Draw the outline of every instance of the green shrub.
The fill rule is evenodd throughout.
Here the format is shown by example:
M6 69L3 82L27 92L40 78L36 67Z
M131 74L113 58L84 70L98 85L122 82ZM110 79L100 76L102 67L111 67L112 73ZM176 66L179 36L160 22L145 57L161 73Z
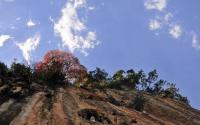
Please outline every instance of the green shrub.
M0 77L2 77L6 76L8 72L8 68L7 67L4 63L0 62Z
M28 66L24 65L26 64L19 63L13 62L15 63L12 63L10 70L12 76L16 78L18 78L29 83L31 82L32 78L32 69Z
M103 89L107 87L108 87L108 85L109 81L107 77L108 77L108 73L103 69L101 69L97 67L95 70L91 71L89 71L87 75L87 79L86 82L87 86L94 87L98 88Z
M167 87L168 86L164 91L165 97L172 98L172 99L176 99L176 98L178 94L179 90L180 89L176 88L176 85L172 83L167 83Z
M138 94L137 94L135 98L130 102L129 107L134 109L138 111L143 111L144 110L145 100L144 96L140 93Z
M178 95L177 101L178 100L186 104L187 105L189 105L190 102L188 101L190 100L186 99L188 98L183 96L179 94Z

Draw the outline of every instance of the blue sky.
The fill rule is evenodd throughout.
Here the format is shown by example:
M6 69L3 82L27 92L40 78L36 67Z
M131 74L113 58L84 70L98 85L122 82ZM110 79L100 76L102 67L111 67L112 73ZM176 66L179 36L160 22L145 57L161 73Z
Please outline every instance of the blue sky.
M58 0L0 0L0 60L9 64L16 58L21 61L25 61L31 64L41 59L46 51L54 49L60 49L74 53L89 70L99 67L106 69L110 74L119 69L128 69L133 68L137 70L143 69L147 72L153 69L157 69L161 78L177 84L180 89L182 94L187 96L194 107L200 109L200 95L198 91L200 86L199 82L200 66L200 28L199 0L137 0Z

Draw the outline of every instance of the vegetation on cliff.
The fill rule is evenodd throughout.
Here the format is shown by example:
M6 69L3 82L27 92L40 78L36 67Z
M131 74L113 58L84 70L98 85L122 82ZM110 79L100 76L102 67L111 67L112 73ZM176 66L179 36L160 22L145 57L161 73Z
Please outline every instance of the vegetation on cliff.
M4 63L0 62L0 86L8 86L6 90L0 92L2 94L13 95L13 93L20 95L28 94L36 90L35 88L50 88L71 86L75 86L87 89L94 90L96 89L103 90L107 88L113 89L124 90L131 90L136 91L140 93L133 101L132 107L133 107L137 110L142 110L142 106L145 101L142 96L142 93L146 93L164 98L169 98L183 102L189 105L188 99L180 94L178 89L175 84L158 78L158 74L156 70L150 71L149 73L145 74L143 70L137 71L131 69L127 71L122 70L118 70L111 78L108 74L104 69L97 68L93 71L89 71L82 65L80 63L78 59L70 53L65 52L58 50L53 50L46 53L42 61L38 62L32 66L27 65L14 61L9 69ZM20 82L23 83L23 88L19 88L21 90L25 88L25 92L18 91L21 93L20 94L15 91L16 89L15 84L20 84ZM8 94L11 88L12 88L15 87L13 91ZM41 87L35 87L39 85Z

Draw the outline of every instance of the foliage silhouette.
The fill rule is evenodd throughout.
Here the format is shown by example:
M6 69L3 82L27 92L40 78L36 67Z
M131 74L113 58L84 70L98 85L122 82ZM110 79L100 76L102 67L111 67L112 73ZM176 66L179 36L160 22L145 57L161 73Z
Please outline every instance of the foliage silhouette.
M47 52L43 58L42 61L38 62L34 65L33 69L29 66L22 63L18 63L14 61L9 69L4 63L0 62L0 77L1 81L5 79L16 79L19 81L23 81L31 85L33 82L40 83L44 83L44 85L48 87L56 85L63 86L70 83L73 85L84 86L85 88L98 89L105 89L109 88L114 89L126 89L133 90L138 92L142 92L162 97L169 98L183 102L189 104L188 99L180 94L178 89L175 84L166 81L161 79L159 79L157 71L153 70L146 74L143 70L135 71L132 69L126 71L122 70L119 70L114 73L112 77L109 77L109 74L103 69L97 67L94 71L88 71L84 66L80 64L79 60L75 56L70 53L65 52L60 50L52 50ZM142 104L142 99L141 95L137 95L135 99L136 103L138 101L139 103L133 105L143 105L139 102L141 101ZM135 107L138 111L142 108L139 106L139 108L136 106ZM10 80L5 80L8 81Z
M86 68L82 65L79 62L78 58L74 57L71 53L64 52L59 50L53 50L46 53L42 61L35 64L35 70L36 76L37 76L41 79L48 82L49 83L55 84L58 83L67 83L81 81L85 77L86 73Z

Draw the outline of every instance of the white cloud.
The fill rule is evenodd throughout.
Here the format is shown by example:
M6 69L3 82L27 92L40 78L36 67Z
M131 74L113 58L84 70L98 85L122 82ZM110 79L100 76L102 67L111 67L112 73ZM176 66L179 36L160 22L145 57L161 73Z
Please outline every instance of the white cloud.
M197 38L197 34L193 32L192 33L192 47L196 49L200 49L200 44L198 42Z
M53 23L54 25L55 23L54 19L50 16L49 17L49 21Z
M146 0L144 4L145 8L149 10L155 10L162 11L166 8L167 4L167 0Z
M93 6L88 7L89 10L95 10L95 7Z
M154 19L156 20L150 20L149 25L149 29L155 31L153 30L157 30L160 29L161 25L161 24L158 20Z
M27 23L27 26L30 27L36 26L36 23L34 22L30 19Z
M176 39L178 39L182 34L182 29L180 25L173 25L169 30L169 34Z
M145 9L150 10L154 12L154 18L149 20L149 30L154 31L156 36L159 36L161 30L157 30L159 29L168 30L168 32L174 39L178 39L183 36L192 38L191 43L192 41L192 47L196 49L200 50L200 41L198 41L198 35L194 32L192 30L191 34L188 35L188 29L187 29L183 27L185 25L181 24L178 24L176 23L181 21L177 21L177 20L172 12L168 11L167 6L167 4L168 0L144 0L144 5Z
M86 6L86 0L70 0L70 2L74 3L74 7L77 8L81 7Z
M28 62L26 63L30 64L31 58L31 52L37 48L40 42L40 36L41 35L37 34L35 36L28 38L25 42L21 43L18 43L16 44L22 52L24 59Z
M12 37L8 35L0 35L0 47L3 47L4 43L10 39Z
M165 28L169 30L169 34L174 38L177 39L181 37L182 35L182 26L180 25L173 25L178 21L174 21L173 18L174 17L172 13L168 11L162 11L167 8L167 1L169 0L145 0L144 5L147 10L155 10L155 18L150 20L149 25L149 30L154 31L159 30L157 29L161 29L161 25L165 30Z
M76 50L78 50L87 55L86 49L94 48L97 45L96 40L96 36L95 32L89 31L86 26L84 22L79 18L77 10L80 9L84 7L86 7L86 1L84 0L69 0L61 11L62 13L62 15L54 25L54 32L61 38L63 47L68 47L71 52L73 52Z

